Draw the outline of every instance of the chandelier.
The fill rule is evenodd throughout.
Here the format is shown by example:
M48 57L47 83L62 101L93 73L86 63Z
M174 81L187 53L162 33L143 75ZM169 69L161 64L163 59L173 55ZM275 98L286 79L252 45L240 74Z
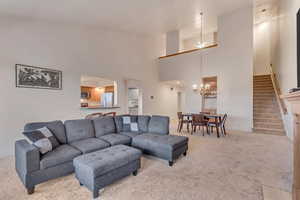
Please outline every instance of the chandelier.
M211 94L211 88L210 84L201 84L199 90L201 96L207 96Z
M200 93L200 95L204 97L205 96L211 95L212 94L211 85L209 84L201 84L199 88L198 87L197 83L196 85L195 83L192 87L194 91L195 92Z

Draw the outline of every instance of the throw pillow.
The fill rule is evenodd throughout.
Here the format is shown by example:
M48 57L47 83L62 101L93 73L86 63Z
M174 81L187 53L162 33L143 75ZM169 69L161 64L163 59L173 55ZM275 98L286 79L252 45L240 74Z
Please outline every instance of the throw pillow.
M37 147L38 147L41 154L45 154L53 150L60 145L55 137L47 127L44 127L42 128L31 131L25 132L22 133Z
M123 119L123 130L126 131L137 132L139 131L138 126L137 119L135 117L129 116L124 116Z

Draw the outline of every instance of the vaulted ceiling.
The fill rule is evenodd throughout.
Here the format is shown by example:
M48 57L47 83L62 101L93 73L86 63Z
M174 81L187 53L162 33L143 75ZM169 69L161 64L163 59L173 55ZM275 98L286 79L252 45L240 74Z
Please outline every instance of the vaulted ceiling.
M247 5L251 5L254 0L0 0L0 20L2 16L11 16L32 19L45 20L64 23L87 25L144 34L158 34L177 29L186 30L186 34L199 29L200 23L199 13L204 12L206 30L212 31L217 28L217 16L221 15Z

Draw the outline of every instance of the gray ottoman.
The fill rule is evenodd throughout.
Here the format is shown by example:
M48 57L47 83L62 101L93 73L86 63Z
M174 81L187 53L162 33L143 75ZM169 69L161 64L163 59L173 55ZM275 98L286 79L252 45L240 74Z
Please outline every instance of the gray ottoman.
M165 135L155 134L151 133L147 133L145 134L139 135L133 138L132 142L132 146L142 150L144 153L158 157L169 161L169 166L172 166L175 159L177 159L182 153L185 157L188 149L188 138L183 136Z
M93 192L93 197L96 198L99 196L99 190L112 183L115 181L120 179L133 173L133 175L137 175L137 172L140 167L140 160L142 153L140 150L130 147L123 145L118 145L106 149L83 155L80 156L74 159L73 164L74 164L76 177L79 180L80 184L85 186Z

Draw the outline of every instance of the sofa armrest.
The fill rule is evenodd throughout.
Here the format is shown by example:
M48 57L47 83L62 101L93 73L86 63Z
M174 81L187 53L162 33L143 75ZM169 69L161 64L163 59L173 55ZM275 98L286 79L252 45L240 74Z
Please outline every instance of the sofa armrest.
M40 168L40 153L37 147L36 147L31 144L29 144L27 140L20 140L15 142L15 164L16 170L22 181L25 186L27 185L26 180L27 175L31 173L31 172L38 171Z

